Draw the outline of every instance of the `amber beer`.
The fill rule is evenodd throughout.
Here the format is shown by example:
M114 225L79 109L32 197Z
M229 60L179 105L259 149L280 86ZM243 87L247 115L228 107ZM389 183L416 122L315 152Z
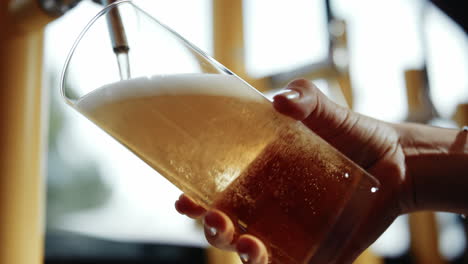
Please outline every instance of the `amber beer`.
M265 97L234 76L218 74L186 74L137 78L104 86L83 97L75 106L78 110L123 144L174 184L205 207L216 207L227 213L237 225L238 231L251 233L264 241L268 248L274 263L305 263L318 256L323 260L332 258L347 241L332 239L343 232L350 234L357 229L363 216L368 213L378 187L377 181L309 130L301 123L277 113Z

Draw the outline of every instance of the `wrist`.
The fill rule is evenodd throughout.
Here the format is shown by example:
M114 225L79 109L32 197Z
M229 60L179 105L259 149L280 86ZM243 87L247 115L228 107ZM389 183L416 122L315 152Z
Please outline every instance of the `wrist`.
M468 200L466 196L468 192L468 133L459 130L439 128L423 125L408 123L394 125L395 129L399 135L399 141L405 157L405 178L407 178L407 191L411 211L424 210L450 211L459 213L466 212L468 205Z

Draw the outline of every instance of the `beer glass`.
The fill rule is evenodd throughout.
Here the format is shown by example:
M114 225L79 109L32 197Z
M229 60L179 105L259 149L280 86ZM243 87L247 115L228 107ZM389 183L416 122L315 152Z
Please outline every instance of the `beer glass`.
M119 1L106 7L86 26L71 49L63 70L61 92L66 102L101 128L201 205L207 208L217 208L229 215L239 233L248 233L258 237L267 245L272 263L307 263L312 260L325 264L339 254L339 250L349 242L342 234L353 235L372 208L379 186L379 182L299 122L277 113L264 95L172 30L129 1ZM81 83L81 89L73 89L66 83ZM99 52L94 51L99 46Z

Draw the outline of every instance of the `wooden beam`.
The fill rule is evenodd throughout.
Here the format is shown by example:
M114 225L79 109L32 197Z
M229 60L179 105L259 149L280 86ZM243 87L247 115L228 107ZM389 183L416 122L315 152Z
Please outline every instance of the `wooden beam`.
M349 72L342 72L344 73L339 73L337 77L337 82L339 86L342 95L345 100L347 106L351 109L353 109L354 105L354 99L351 81Z

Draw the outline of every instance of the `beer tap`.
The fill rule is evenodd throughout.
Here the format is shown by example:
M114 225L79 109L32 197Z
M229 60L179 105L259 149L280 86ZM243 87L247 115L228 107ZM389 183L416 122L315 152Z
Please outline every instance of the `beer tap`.
M129 47L126 34L118 8L113 8L107 15L108 30L113 50L116 56L119 68L121 79L128 79L130 76L130 70L128 60ZM57 17L62 15L77 5L82 0L39 0L40 7L50 16ZM106 6L113 3L118 2L118 0L93 0L93 2Z
M116 7L110 11L108 15L107 14L108 27L111 40L113 49L116 54L124 52L126 54L129 50L127 39L119 11ZM98 0L94 2L98 2L106 6L113 3L118 2L118 0Z
M121 79L124 80L130 78L130 69L128 59L128 54L130 49L128 43L127 38L119 10L118 8L113 8L107 15L108 29L110 36L112 47L117 59L117 62L119 69ZM113 3L118 2L118 0L93 0L106 6Z

